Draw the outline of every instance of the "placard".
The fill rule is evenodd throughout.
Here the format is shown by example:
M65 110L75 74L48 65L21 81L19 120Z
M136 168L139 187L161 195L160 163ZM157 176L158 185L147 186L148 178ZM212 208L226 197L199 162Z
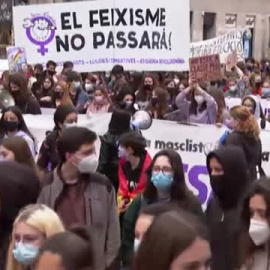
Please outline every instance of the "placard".
M79 72L103 71L110 71L115 64L122 64L126 70L173 71L179 71L188 70L190 32L189 15L190 11L189 0L176 0L172 1L154 0L139 0L133 1L117 0L111 1L105 0L103 1L88 1L73 3L62 3L20 6L14 8L14 22L15 42L16 46L26 48L29 64L39 63L44 64L49 60L55 60L60 67L65 61L72 61ZM181 30L178 29L181 24Z
M209 82L210 81L215 81L221 79L221 69L219 55L213 55L211 56L207 56L195 58L191 58L190 61L190 75L199 81Z
M220 54L220 63L226 63L227 56L236 50L238 62L244 60L243 52L244 54L243 47L243 35L244 29L235 29L229 31L224 35L211 39L199 42L191 43L190 50L190 58L200 57L209 55Z
M20 47L8 47L7 50L7 56L9 67L9 69L10 73L23 72L25 72L27 69L27 61L26 56L25 49Z

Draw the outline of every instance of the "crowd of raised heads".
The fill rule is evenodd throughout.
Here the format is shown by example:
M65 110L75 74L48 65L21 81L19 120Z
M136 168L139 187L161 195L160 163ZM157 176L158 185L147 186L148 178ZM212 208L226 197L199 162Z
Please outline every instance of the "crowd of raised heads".
M261 164L262 150L260 131L267 125L268 117L261 108L260 99L270 98L269 80L270 72L268 61L258 63L249 58L245 63L239 63L230 70L221 66L223 79L213 82L199 82L187 73L158 72L152 73L126 72L122 66L116 65L110 73L77 73L72 62L64 62L63 71L56 73L57 64L50 60L45 68L41 65L29 66L25 72L14 74L2 73L1 87L13 97L15 105L3 108L0 120L0 269L7 270L234 270L270 270L270 181L266 176ZM177 121L182 123L211 124L218 127L227 126L226 132L220 137L217 149L207 154L205 164L209 179L205 177L201 181L209 182L211 189L208 202L203 209L196 192L187 184L181 153L170 149L164 149L153 155L147 150L148 143L132 116L139 110L145 110L154 119ZM44 141L39 145L26 123L24 114L41 114L41 108L53 108L53 128L47 131ZM108 130L101 136L94 130L77 125L79 114L93 115L111 112ZM242 100L239 105L227 110L225 98L238 98Z

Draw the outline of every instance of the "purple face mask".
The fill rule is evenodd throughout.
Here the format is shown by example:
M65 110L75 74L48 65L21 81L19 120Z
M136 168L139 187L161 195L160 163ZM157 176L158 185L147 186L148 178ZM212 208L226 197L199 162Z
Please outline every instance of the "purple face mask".
M231 119L226 119L225 122L225 126L229 128L230 129L232 129L232 125L231 127L232 122Z

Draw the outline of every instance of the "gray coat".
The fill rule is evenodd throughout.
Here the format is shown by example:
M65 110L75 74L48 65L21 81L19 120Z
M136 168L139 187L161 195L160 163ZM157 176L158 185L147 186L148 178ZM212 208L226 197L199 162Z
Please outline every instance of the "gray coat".
M84 194L86 214L86 221L91 235L91 239L93 246L95 270L103 270L108 268L113 269L112 265L114 265L119 253L120 245L120 229L118 216L117 212L115 192L108 179L100 174L94 173L89 175L89 182L86 187ZM54 209L55 209L55 203L63 189L63 183L58 174L58 169L56 169L51 174L49 183L42 190L38 199L38 203L42 203Z

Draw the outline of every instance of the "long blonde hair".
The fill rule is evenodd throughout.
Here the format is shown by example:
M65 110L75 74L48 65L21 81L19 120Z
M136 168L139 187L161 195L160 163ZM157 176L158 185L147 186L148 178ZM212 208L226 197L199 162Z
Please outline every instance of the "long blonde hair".
M13 250L15 247L14 231L14 227L20 222L24 222L25 224L35 228L45 235L46 239L53 235L61 232L65 231L63 224L60 219L58 215L51 209L45 205L41 204L33 204L27 206L21 210L14 222L13 226L13 230L11 242L9 246L7 261L7 270L22 270L25 268L15 260L13 254Z
M230 114L234 119L238 121L237 131L243 132L245 137L249 139L253 139L257 140L259 139L260 131L256 118L254 117L246 107L242 106L235 106L230 110Z

